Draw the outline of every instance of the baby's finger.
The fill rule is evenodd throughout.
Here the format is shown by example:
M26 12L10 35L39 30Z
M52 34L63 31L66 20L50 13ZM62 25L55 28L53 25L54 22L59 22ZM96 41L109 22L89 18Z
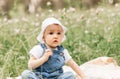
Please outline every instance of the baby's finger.
M46 53L49 53L49 55L52 55L52 51L50 49L46 49Z
M46 49L46 52L51 52L51 50L50 49Z

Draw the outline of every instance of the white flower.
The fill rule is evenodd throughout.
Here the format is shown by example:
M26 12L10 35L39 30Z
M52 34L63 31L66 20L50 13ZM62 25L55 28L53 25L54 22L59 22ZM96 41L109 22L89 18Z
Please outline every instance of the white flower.
M69 9L70 12L75 12L77 10L75 8L71 7Z
M85 30L85 34L88 34L90 32L87 30Z
M47 6L53 5L52 4L49 0L47 3Z
M15 27L14 31L16 35L20 33L20 29L16 29Z
M36 21L35 26L40 26L40 24L41 23L37 22Z
M24 17L22 17L22 21L27 22L28 22L28 19Z

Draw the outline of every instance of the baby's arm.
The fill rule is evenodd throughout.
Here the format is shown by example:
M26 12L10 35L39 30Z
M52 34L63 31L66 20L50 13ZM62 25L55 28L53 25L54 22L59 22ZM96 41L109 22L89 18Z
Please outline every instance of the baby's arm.
M71 59L67 62L67 66L68 65L79 75L81 79L86 79L85 75L76 63L73 59Z
M28 63L28 68L33 69L37 68L38 67L47 61L52 54L52 51L49 49L48 48L45 52L45 53L42 57L38 59L31 55L29 60Z

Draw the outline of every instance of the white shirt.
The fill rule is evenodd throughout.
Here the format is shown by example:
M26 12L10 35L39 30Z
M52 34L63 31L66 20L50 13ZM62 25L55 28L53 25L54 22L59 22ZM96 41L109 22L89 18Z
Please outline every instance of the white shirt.
M44 52L43 51L43 47L42 49L41 45L36 45L30 50L29 54L30 52L30 55L32 55L36 58L38 59L41 58ZM64 52L65 62L66 64L67 62L67 61L71 59L71 58L70 54L69 54L67 49L64 49L63 54Z

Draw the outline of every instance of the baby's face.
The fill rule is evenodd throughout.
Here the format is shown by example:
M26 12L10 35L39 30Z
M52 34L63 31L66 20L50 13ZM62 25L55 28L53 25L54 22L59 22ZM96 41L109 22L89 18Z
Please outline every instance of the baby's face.
M64 35L63 30L60 25L56 24L51 24L53 25L49 25L44 32L43 39L44 41L49 47L54 48L59 45L60 45L60 44L62 41Z

